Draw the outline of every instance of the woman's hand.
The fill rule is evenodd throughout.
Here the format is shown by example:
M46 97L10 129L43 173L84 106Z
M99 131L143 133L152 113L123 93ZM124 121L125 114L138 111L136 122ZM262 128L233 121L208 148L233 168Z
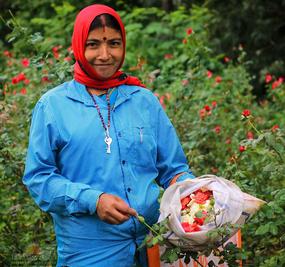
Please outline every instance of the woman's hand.
M120 224L129 219L130 216L137 216L137 212L134 209L130 208L126 202L120 198L114 195L103 193L99 198L97 206L97 215L98 215L100 219L111 224Z

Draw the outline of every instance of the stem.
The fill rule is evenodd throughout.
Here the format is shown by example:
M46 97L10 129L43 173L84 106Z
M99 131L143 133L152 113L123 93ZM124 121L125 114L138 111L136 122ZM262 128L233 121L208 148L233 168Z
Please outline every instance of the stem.
M161 235L153 229L149 224L147 224L145 220L142 216L138 215L136 216L140 223L144 224L151 232L156 234L157 235Z
M254 125L249 118L248 123L256 132L256 133L261 134L261 133Z

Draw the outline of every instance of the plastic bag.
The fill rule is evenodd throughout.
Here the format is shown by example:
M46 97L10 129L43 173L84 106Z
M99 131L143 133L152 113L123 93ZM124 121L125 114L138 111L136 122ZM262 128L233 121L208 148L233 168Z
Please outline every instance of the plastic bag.
M236 233L239 228L234 228L228 235L222 238L219 236L214 239L206 234L211 230L218 228L228 223L238 225L244 224L265 202L248 194L242 192L239 187L232 182L223 178L212 175L206 175L193 179L191 179L176 183L167 188L163 195L161 200L159 221L165 220L168 216L170 232L166 236L171 243L184 249L195 251L202 251L208 247L209 243L219 246ZM215 202L214 209L216 216L216 220L201 226L201 231L186 233L183 229L181 223L181 204L180 200L201 188L202 187L212 191Z

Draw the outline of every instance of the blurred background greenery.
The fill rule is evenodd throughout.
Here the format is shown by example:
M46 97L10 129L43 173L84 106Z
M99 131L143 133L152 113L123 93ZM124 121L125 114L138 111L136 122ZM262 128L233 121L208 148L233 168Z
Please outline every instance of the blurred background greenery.
M244 1L230 0L225 2L213 0L205 1L169 1L105 1L96 2L110 5L119 11L126 26L127 36L127 52L124 71L139 76L156 95L175 125L191 167L196 176L208 173L217 174L233 181L243 190L269 202L243 229L243 265L268 267L285 266L284 234L285 214L285 165L284 161L285 143L284 133L285 121L284 50L285 40L285 1ZM62 82L72 78L73 55L70 46L73 22L78 11L94 1L13 0L0 3L1 16L0 31L1 35L0 48L0 234L0 266L54 266L56 261L55 240L50 217L40 211L33 202L21 181L23 173L31 114L34 105L43 93ZM249 109L251 114L248 118L241 117L244 109Z

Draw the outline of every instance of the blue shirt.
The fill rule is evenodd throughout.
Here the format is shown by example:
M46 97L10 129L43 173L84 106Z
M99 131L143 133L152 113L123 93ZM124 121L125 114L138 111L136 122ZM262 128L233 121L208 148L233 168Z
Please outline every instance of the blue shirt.
M146 228L133 217L119 225L112 225L100 220L96 214L96 202L99 196L104 192L118 196L124 200L151 224L157 221L159 214L159 205L158 201L159 187L167 188L172 178L178 173L185 172L178 180L193 178L174 128L157 99L151 91L137 86L120 85L117 89L115 103L111 112L111 120L110 135L113 140L111 147L111 154L106 154L105 134L100 118L92 100L84 85L72 80L61 85L49 91L41 97L34 109L30 131L29 144L23 181L32 196L41 209L51 214L54 222L58 248L58 266L106 266L111 263L115 266L131 266L136 245L140 243L147 232ZM107 125L107 105L105 100L94 95L104 119Z

